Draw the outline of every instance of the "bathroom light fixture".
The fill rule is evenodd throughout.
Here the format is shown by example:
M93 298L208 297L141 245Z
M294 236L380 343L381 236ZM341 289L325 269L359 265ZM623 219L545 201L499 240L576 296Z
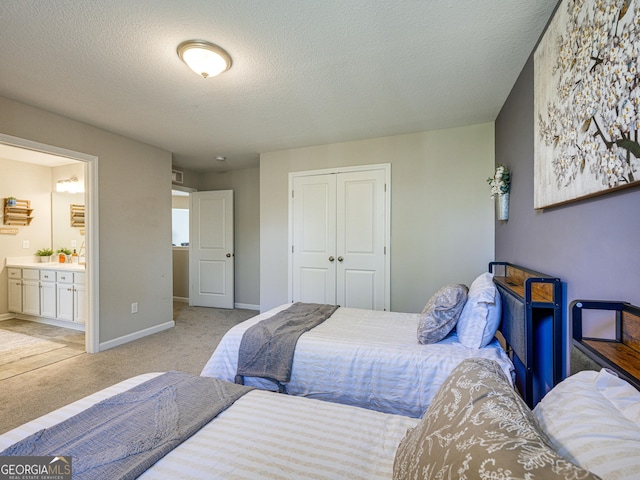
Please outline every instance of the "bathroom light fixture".
M231 58L225 50L218 46L206 41L200 40L191 40L181 43L176 50L180 58L196 73L204 78L213 77L229 69L232 63Z
M67 179L62 179L57 181L56 186L56 192L80 193L84 193L84 185L81 185L77 177L74 176Z

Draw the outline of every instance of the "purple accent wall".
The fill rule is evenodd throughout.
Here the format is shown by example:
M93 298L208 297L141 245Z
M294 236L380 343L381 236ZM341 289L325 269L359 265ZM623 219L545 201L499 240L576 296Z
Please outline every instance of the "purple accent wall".
M566 305L577 299L618 300L640 305L640 188L636 187L542 210L533 210L534 176L534 113L534 71L532 55L526 64L502 109L495 123L495 161L512 169L512 185L510 197L510 219L506 222L495 221L495 260L514 263L544 273L559 277L566 283Z

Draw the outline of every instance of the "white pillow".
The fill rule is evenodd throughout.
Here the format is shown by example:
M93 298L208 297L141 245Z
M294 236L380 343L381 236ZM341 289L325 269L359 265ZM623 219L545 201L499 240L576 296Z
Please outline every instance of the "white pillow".
M543 431L547 434L558 453L574 463L604 478L614 478L618 480L636 480L640 478L640 392L608 370L603 369L599 372L593 371L580 372L566 379L551 390L534 409L534 415Z
M467 348L482 348L492 341L500 324L501 316L501 302L500 295L493 281L493 274L487 272L479 276L474 280L469 289L467 301L457 322L456 328L459 341Z

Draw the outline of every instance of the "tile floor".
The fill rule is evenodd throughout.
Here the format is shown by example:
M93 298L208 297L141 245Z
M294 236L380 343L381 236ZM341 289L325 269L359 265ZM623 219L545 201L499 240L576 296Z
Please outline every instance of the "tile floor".
M4 365L0 365L0 380L12 377L78 355L85 353L85 332L19 319L0 321L0 329L5 329L13 332L40 338L64 346L51 351L28 356Z

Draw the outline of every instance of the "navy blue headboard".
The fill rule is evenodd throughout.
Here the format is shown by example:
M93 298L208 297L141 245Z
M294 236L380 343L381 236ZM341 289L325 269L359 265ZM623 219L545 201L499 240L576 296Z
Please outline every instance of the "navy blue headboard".
M500 331L516 370L516 386L528 405L532 407L556 384L561 381L564 375L563 346L563 305L562 284L560 279L505 262L491 262L488 270L494 274L494 281L501 296L502 308L502 317Z
M570 308L573 330L573 346L571 354L571 374L585 369L596 370L605 367L616 372L616 374L640 390L640 307L625 302L617 301L576 300L571 303ZM589 321L584 313L590 310L608 311L613 313L615 321L615 338L607 339L583 336L584 324Z

